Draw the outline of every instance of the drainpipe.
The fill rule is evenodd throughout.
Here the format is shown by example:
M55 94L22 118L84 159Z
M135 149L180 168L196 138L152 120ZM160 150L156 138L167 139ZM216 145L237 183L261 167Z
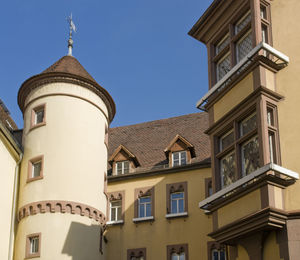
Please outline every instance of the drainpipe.
M14 183L13 198L13 202L11 216L11 223L10 232L9 245L8 260L13 260L13 253L15 237L15 227L16 221L17 201L18 194L19 178L19 167L23 157L23 153L21 153L20 156L20 158L15 168Z

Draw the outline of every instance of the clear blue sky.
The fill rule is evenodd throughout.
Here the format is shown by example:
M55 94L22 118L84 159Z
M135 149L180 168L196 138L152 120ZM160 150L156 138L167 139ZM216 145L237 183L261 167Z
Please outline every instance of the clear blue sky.
M67 53L68 26L65 18L72 12L78 31L74 36L74 49L73 54L86 69L111 95L116 103L117 111L112 127L137 123L171 117L200 111L195 108L195 104L208 90L207 61L206 46L190 37L187 33L213 0L79 0L54 0L50 1L32 0L10 0L0 2L0 97L5 103L19 127L23 126L22 115L17 104L17 93L20 86L26 79L41 72Z

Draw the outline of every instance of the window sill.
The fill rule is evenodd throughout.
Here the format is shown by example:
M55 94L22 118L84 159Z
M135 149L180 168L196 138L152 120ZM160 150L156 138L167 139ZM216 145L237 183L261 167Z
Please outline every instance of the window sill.
M136 222L134 223L139 222L150 221L154 221L154 216L149 216L149 217L135 218L133 218L133 222Z
M106 224L109 225L120 225L124 224L124 220L119 220L117 221L107 221Z
M46 125L46 122L42 122L40 123L31 125L29 131L31 131L32 130Z
M181 212L183 213L178 213L166 214L166 216L165 216L167 219L172 218L187 217L188 216L188 212Z

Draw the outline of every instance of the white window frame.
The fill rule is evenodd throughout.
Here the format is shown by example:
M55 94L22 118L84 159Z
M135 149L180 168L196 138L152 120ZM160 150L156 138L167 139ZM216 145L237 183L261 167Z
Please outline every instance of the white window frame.
M185 201L185 192L183 191L181 192L174 192L170 194L170 207L171 211L170 212L171 214L175 214L184 213L185 211L185 206L186 208ZM179 210L179 201L182 200L183 200L183 210L181 213ZM174 194L183 194L183 198L177 198L173 199L172 196ZM173 212L173 208L172 203L173 205L172 201L176 201L177 209L177 211L175 212Z
M172 167L177 166L186 165L187 163L187 152L185 151L179 151L177 152L173 152L172 155ZM175 158L174 160L174 155L175 155L178 154L178 165L176 165L174 164ZM185 162L186 163L182 164L181 159L182 161L182 154L185 154Z
M30 244L29 253L31 254L35 254L39 253L39 236L34 236L29 238Z
M225 260L227 259L226 254L225 248L224 250L220 250L214 249L211 251L211 256L212 258L210 259L215 260L214 257L214 252L217 252L218 254L218 260L221 260L221 256L220 255L221 251L224 251L225 255Z
M141 218L151 217L153 213L152 212L152 201L151 196L144 196L139 198L138 199L138 217ZM141 205L144 205L144 216L141 216L140 213L140 209ZM147 216L147 205L150 205L150 209L151 211L149 216ZM145 198L149 198L150 200L150 202L141 202L141 198L142 199Z
M36 178L41 176L42 166L42 160L39 160L35 162L32 162L31 177L32 178ZM39 172L37 176L34 175L35 171L36 168L39 163L40 167Z
M130 172L130 162L127 160L123 161L120 161L116 162L116 169L115 174L117 175L121 175L126 174ZM128 172L125 172L125 163L128 163ZM118 165L121 165L121 172L119 173L118 171L120 166Z
M116 222L122 220L122 200L114 200L110 202L110 221L112 222ZM112 209L115 209L115 218L113 221L112 218ZM116 202L120 202L120 205L116 206L112 206L112 202L113 203ZM118 213L118 209L121 208L121 214L119 217Z

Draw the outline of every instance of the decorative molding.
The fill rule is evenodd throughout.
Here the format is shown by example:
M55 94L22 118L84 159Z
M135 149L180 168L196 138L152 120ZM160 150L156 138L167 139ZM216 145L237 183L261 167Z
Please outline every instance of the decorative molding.
M86 88L90 90L100 97L103 101L107 107L109 114L109 121L111 122L113 119L116 111L115 104L112 98L107 91L96 82L77 75L61 72L49 72L47 73L39 74L30 78L23 83L19 91L18 96L18 102L20 109L24 112L25 101L29 93L34 89L43 85L60 82L75 84Z
M99 210L88 205L76 202L69 201L55 200L51 200L47 201L41 201L27 204L19 209L18 214L18 219L19 223L23 218L33 215L47 213L66 213L75 214L88 217L93 219L100 223L101 225L105 225L106 221L105 215Z

